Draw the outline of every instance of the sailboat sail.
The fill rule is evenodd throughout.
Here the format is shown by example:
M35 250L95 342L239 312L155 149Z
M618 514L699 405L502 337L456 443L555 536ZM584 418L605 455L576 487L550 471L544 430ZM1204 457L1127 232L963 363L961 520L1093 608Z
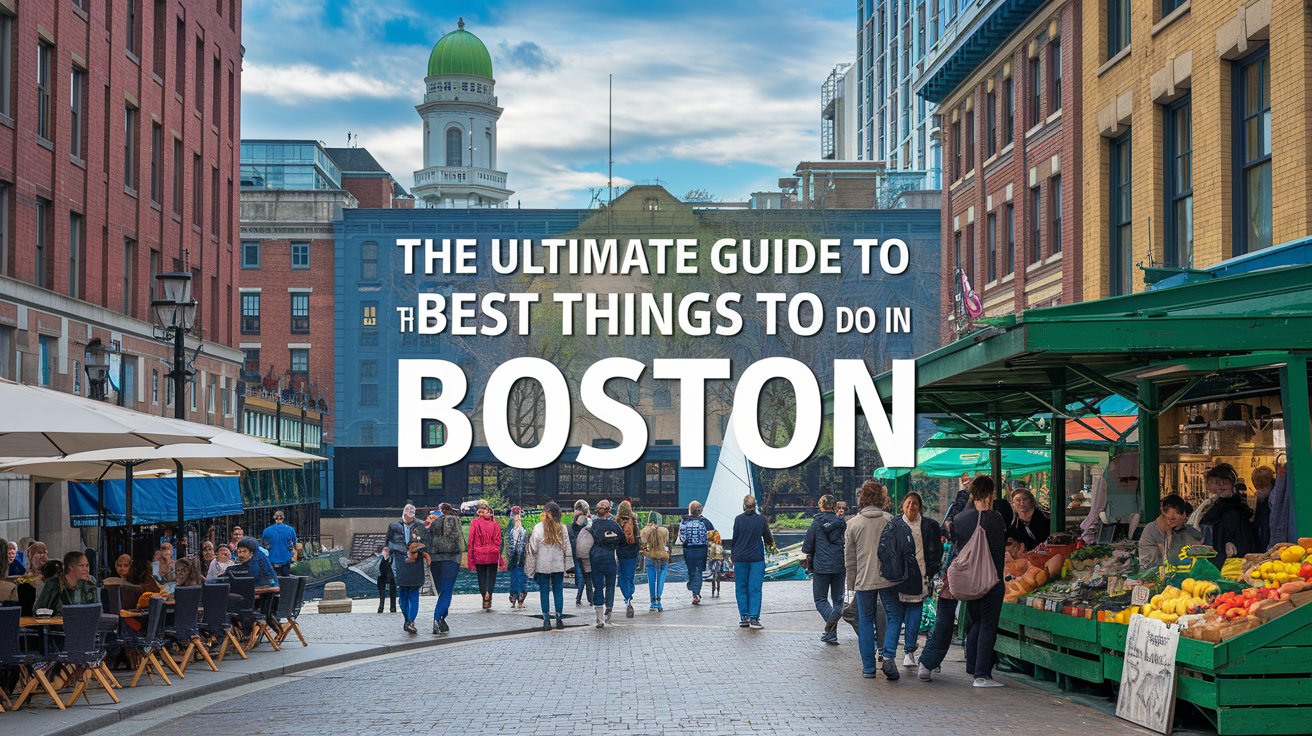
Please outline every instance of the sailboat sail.
M730 417L706 501L703 506L703 514L727 540L731 535L734 520L742 511L742 501L746 495L756 495L751 466L740 449L734 433L732 417Z

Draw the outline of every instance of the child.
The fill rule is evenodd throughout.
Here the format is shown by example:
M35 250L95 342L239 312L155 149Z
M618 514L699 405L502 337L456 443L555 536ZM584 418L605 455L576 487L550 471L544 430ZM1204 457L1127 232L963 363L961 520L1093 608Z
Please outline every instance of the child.
M712 574L712 583L711 598L719 597L720 589L720 578L728 563L724 550L720 533L714 529L707 533L708 566Z
M509 596L512 608L517 608L523 609L527 593L527 576L525 570L525 564L528 538L528 532L524 528L522 522L522 509L518 505L511 508L512 523L507 546L507 568L510 574L510 587Z

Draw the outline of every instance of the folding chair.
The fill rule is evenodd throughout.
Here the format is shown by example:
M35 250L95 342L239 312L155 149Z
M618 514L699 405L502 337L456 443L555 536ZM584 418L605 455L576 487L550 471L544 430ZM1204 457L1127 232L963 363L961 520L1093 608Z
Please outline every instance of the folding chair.
M104 689L114 703L118 703L119 699L111 683L102 672L102 666L106 652L101 640L100 627L102 608L101 604L63 605L60 611L64 620L63 631L64 647L48 656L53 665L71 668L64 683L72 683L76 680L77 684L65 705L72 706L79 697L84 697L90 706L88 688L93 677Z
M21 608L17 606L0 607L0 667L14 667L18 669L25 687L12 699L0 688L0 705L11 710L17 710L30 695L37 685L41 685L50 696L62 705L53 686L42 672L39 677L33 673L33 665L41 661L40 654L25 651L21 645L22 635L20 626Z
M172 683L155 653L163 648L165 642L162 636L165 603L164 598L151 598L148 607L147 621L140 635L125 637L123 645L126 650L134 651L140 658L129 687L136 687L143 674L153 682L152 672L159 675L166 685ZM166 655L165 659L174 669L177 665Z
M178 647L181 655L178 661L178 666L185 677L185 669L198 653L209 665L214 672L218 670L200 636L198 614L203 594L201 586L183 586L175 588L174 626L165 628L163 634L165 639Z
M290 610L285 617L275 619L275 625L278 629L277 642L281 645L290 633L295 633L303 646L309 646L297 622L298 617L303 604L306 584L308 578L304 576L296 576L289 579L295 581L295 592ZM278 611L282 610L281 604Z
M209 638L208 646L212 647L217 643L222 642L215 656L220 663L225 658L229 644L243 660L248 658L234 632L227 613L230 586L225 583L204 585L202 596L203 613L200 628L202 635ZM212 664L214 659L206 658Z
M267 603L254 619L251 635L247 643L247 651L258 644L261 638L266 639L276 652L281 650L280 640L276 633L281 629L280 621L290 617L295 600L296 578L290 577L277 577L279 588L276 609L270 611Z

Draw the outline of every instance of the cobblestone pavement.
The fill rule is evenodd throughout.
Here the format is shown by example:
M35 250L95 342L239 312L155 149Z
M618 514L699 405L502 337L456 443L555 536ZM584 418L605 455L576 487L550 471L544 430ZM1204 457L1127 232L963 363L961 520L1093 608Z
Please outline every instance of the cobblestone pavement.
M645 591L639 592L637 617L626 620L620 607L615 625L599 631L590 626L457 643L327 668L251 685L198 702L170 706L99 732L99 736L140 732L162 736L227 733L303 734L319 725L336 734L425 733L650 734L676 731L727 734L863 733L888 731L918 734L1010 734L1019 729L1045 735L1146 733L1109 715L1013 681L996 690L973 690L956 649L932 684L922 683L905 667L900 682L863 679L852 629L843 626L840 647L825 646L817 640L821 621L811 606L809 582L766 585L762 632L738 628L732 585L725 585L725 596L691 608L685 590L666 590L667 612L647 612ZM370 636L403 638L399 618L375 614L371 603L367 613L304 616L302 625L317 636ZM478 612L476 597L465 596L451 619L453 631L518 628L521 612L510 612L502 598L493 613ZM421 606L421 623L431 616L431 599ZM567 601L567 611L591 614Z

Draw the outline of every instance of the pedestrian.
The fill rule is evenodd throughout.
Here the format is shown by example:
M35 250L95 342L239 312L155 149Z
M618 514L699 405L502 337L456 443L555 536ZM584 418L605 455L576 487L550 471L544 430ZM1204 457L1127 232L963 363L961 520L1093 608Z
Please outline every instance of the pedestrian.
M522 508L514 505L511 509L512 526L507 535L507 568L510 579L509 595L511 608L523 609L527 593L527 575L525 569L525 556L528 540L528 530L524 529L522 522Z
M678 538L684 549L684 557L689 576L688 588L692 594L692 605L699 605L701 601L701 591L704 571L707 559L707 534L714 529L714 525L707 519L702 516L702 504L693 500L688 507L688 516L683 519L680 525Z
M399 590L399 597L404 620L403 630L412 634L418 633L415 624L418 613L419 588L424 584L424 559L418 555L411 555L413 545L424 546L425 528L415 517L415 505L405 504L400 521L392 521L387 529L386 544L390 553L394 577Z
M663 519L659 513L653 511L649 516L647 526L642 530L641 537L642 552L646 559L650 604L649 609L659 612L663 610L661 599L670 561L669 530L661 523Z
M581 499L575 501L573 519L569 527L569 535L575 568L576 600L576 606L581 606L585 594L589 606L593 605L591 582L591 567L588 554L579 552L577 548L578 539L580 532L588 527L591 522L589 514L590 507L587 501Z
M635 591L634 581L640 546L640 532L639 523L630 501L624 500L619 504L614 521L620 526L622 533L622 542L616 549L618 572L617 582L626 606L626 618L634 618L634 610L632 602Z
M733 527L731 557L735 570L735 590L740 619L739 628L749 627L755 630L764 628L760 621L766 546L774 548L774 540L764 516L758 513L755 496L749 494L743 498L743 513L735 518Z
M840 519L846 520L848 513L848 502L844 500L837 500L834 514Z
M433 634L444 634L449 632L448 615L459 570L461 553L466 550L466 543L458 511L450 503L442 503L439 507L440 515L429 525L427 546L431 561L430 567L437 596L434 612Z
M477 507L477 516L469 525L468 548L468 568L476 572L480 591L483 601L483 610L490 610L502 549L502 531L488 504L480 501Z
M711 576L711 597L718 598L720 594L721 580L731 568L731 564L727 558L720 533L714 529L707 533L708 544L707 549L707 562ZM694 605L699 603L700 598L695 596Z
M1273 542L1271 531L1272 526L1271 521L1272 513L1271 494L1276 483L1275 471L1269 466L1264 465L1252 470L1251 481L1255 496L1256 506L1254 519L1257 539L1257 550L1268 550Z
M596 615L596 628L602 628L611 620L616 582L617 566L616 552L623 543L624 533L614 519L610 518L611 501L603 499L597 503L596 514L588 528L580 532L579 547L581 554L584 549L588 549L592 571L593 594L592 598ZM585 533L589 538L583 539Z
M375 555L380 558L377 578L378 602L378 614L384 613L384 604L390 599L390 613L397 613L397 588L396 579L393 569L390 550L386 545L378 547Z
M874 678L880 663L880 637L885 633L877 625L879 591L891 587L892 583L882 576L879 562L878 545L884 530L894 517L883 509L891 503L885 486L869 479L859 489L857 503L859 511L847 524L844 545L844 559L847 589L855 598L857 613L857 634L864 678ZM900 677L895 663L889 659L883 659L883 670L888 680L895 680Z
M549 597L554 597L556 615L554 628L563 630L563 580L565 571L573 567L573 554L567 532L561 522L561 512L558 504L549 501L545 506L539 522L534 527L527 543L524 566L525 574L532 575L538 584L544 631L551 630Z
M970 497L972 506L955 517L953 521L953 533L958 549L968 541L978 527L984 529L991 559L996 568L998 583L980 599L966 601L967 614L970 618L970 626L966 639L966 670L975 677L973 686L979 688L1002 687L1002 683L992 680L992 672L996 657L994 650L1004 594L1004 564L1006 525L1003 515L993 509L995 488L992 478L986 475L979 475L971 482Z
M924 600L928 595L929 582L938 572L942 559L941 531L937 522L923 515L923 502L919 493L911 492L904 497L902 504L903 515L890 522L884 533L891 541L890 551L902 558L904 579L897 587L881 590L881 598L887 617L887 625L883 640L882 656L886 662L894 661L899 633L905 624L903 667L914 667Z
M843 608L845 574L844 557L844 538L847 526L846 521L836 514L837 501L832 494L824 494L817 502L819 512L813 519L802 545L802 553L807 556L812 577L814 603L825 624L820 640L828 644L838 644L837 629Z
M278 575L287 576L291 575L291 564L297 540L296 532L292 527L284 523L285 513L280 509L275 512L273 517L274 523L265 528L261 534L261 545L268 550L269 561Z

